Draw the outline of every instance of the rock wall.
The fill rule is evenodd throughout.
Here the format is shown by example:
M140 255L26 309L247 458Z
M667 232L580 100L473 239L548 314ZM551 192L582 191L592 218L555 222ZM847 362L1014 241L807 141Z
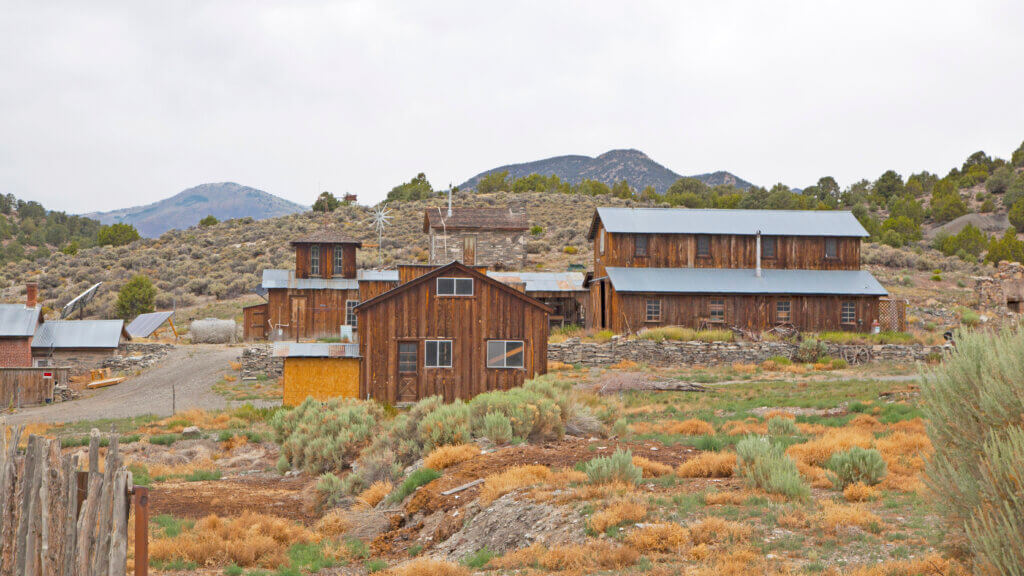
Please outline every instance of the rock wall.
M268 344L257 344L244 349L238 361L242 364L242 378L254 378L261 374L264 374L271 379L275 380L280 379L283 375L283 369L284 365L283 358L272 356L272 345Z
M108 357L103 360L101 367L109 368L114 372L122 371L131 372L149 367L155 364L163 358L174 348L174 344L160 343L129 342L121 347L118 355Z
M577 337L561 343L548 343L548 360L590 366L607 366L623 361L629 361L657 366L670 366L687 364L758 363L775 356L793 357L799 345L787 342L656 342L648 340L631 340L615 338L605 343L581 342ZM942 346L908 345L869 345L865 346L824 343L829 355L835 358L843 358L851 352L868 349L870 361L916 362L933 358L946 348Z
M1020 302L1024 301L1024 265L1014 262L1000 261L994 274L992 277L984 276L974 277L975 283L975 291L978 297L978 306L983 309L1005 312L1008 306L1014 306L1018 309L1013 312L1020 312Z

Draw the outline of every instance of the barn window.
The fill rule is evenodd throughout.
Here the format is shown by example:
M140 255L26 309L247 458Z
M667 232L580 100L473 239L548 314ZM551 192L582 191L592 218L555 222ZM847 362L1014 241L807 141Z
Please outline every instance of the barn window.
M487 368L524 368L524 341L504 340L493 340L487 342Z
M724 299L711 299L709 305L709 321L713 323L725 323L725 303Z
M646 301L646 322L661 322L661 299L650 299Z
M320 276L320 245L312 245L310 248L310 275L315 276Z
M788 300L781 300L776 302L776 323L791 323L791 302Z
M775 237L762 237L762 259L776 259L777 238Z
M452 367L452 340L427 340L425 343L425 358L424 363L425 367L446 368Z
M645 235L638 235L634 237L635 251L635 257L646 257L648 253L648 237Z
M352 326L357 326L357 315L355 311L355 307L359 305L359 300L346 300L345 306L346 314L346 324Z
M338 276L342 275L343 263L343 250L341 246L335 246L332 248L333 264L333 275Z
M836 238L825 238L825 259L836 259L838 256L838 242Z
M856 324L856 307L854 302L850 301L842 302L841 309L841 324Z
M603 230L601 230L599 236L599 254L603 255L605 251L605 240L606 232Z
M437 278L437 294L440 296L472 296L474 291L473 278Z
M417 344L414 342L400 342L398 345L398 360L399 372L408 373L412 373L417 371Z
M711 255L710 240L710 236L706 235L697 235L697 256L702 257L708 257Z

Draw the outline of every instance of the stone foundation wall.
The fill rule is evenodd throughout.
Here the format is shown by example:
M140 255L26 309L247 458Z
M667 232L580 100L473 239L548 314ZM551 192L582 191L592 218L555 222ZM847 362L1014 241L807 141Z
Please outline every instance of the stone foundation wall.
M132 372L150 367L162 359L174 348L174 344L160 343L140 343L130 342L120 347L118 355L108 357L104 359L101 366L109 369L113 372Z
M990 310L1005 311L1009 302L1021 302L1024 298L1024 265L1016 262L1000 261L994 274L992 277L984 276L974 277L975 283L975 291L978 297L978 304L980 308Z
M260 374L264 374L272 380L280 379L283 375L283 369L284 365L283 358L272 356L272 345L268 344L258 344L244 349L238 361L242 364L242 378L254 378Z
M607 366L623 361L629 361L656 366L669 366L689 364L759 363L774 356L793 357L799 345L787 342L724 342L716 343L694 342L657 342L646 340L629 340L617 338L605 343L588 343L575 338L560 343L549 343L548 348L548 361L589 366ZM844 345L825 343L829 356L841 359L848 350L868 348L871 361L911 362L922 361L932 358L947 348L940 346L911 345Z

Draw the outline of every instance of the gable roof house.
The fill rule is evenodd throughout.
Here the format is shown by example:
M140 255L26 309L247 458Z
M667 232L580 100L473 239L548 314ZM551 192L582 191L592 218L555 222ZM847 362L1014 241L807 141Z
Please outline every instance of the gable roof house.
M125 328L124 320L58 320L45 322L38 327L32 341L32 354L34 364L38 366L59 366L71 368L72 374L78 374L99 366L106 358L118 353L126 342L131 339Z
M0 368L11 368L32 367L31 343L37 327L42 321L42 310L37 301L37 286L33 282L26 285L26 302L22 304L0 304Z
M878 319L881 299L889 294L869 272L860 268L861 239L869 235L849 211L728 210L710 209L617 208L600 207L595 211L588 235L594 246L594 270L588 284L593 312L588 318L588 326L624 333L664 325L678 325L696 328L738 328L761 331L781 324L809 331L832 330L868 331Z
M457 207L448 209L437 207L425 209L423 231L429 235L429 264L442 265L456 260L470 266L485 266L497 270L517 269L526 264L526 248L528 224L525 212L507 208L479 208Z

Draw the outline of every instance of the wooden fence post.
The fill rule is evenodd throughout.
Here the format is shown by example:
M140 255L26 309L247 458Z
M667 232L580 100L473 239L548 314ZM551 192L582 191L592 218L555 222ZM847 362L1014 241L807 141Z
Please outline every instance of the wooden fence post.
M135 513L135 536L134 569L135 576L148 576L148 545L149 499L148 488L136 486L133 491L133 502Z

